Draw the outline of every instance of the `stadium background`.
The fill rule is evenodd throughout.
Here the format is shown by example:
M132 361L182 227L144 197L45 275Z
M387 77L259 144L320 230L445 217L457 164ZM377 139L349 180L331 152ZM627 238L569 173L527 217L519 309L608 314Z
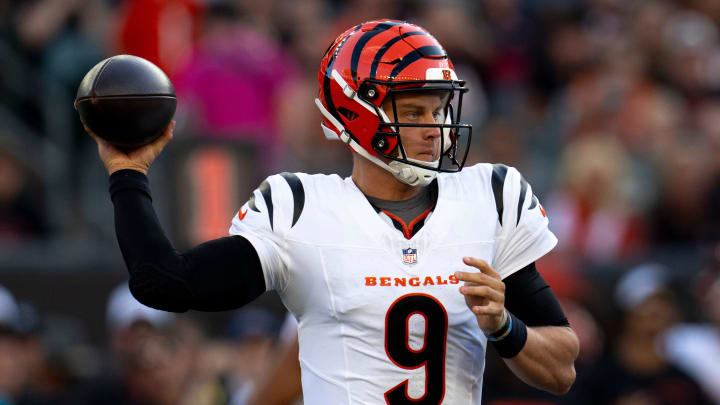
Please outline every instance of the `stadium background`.
M162 67L175 84L179 102L175 138L150 171L156 211L178 250L226 233L232 216L264 177L279 170L349 174L351 157L342 144L325 141L319 128L320 116L314 104L318 63L329 42L343 30L359 22L382 17L404 19L426 27L445 46L459 74L470 86L462 114L475 128L469 162L501 162L519 168L546 209L561 244L537 265L561 299L581 339L578 383L570 394L583 396L583 379L601 369L605 352L612 352L634 306L647 297L644 287L672 290L670 304L678 314L662 329L680 321L720 329L720 87L720 2L709 0L486 0L478 1L446 0L263 0L0 0L0 282L21 304L23 320L39 354L34 367L55 372L55 380L34 370L28 388L59 395L104 373L111 361L106 315L107 295L127 275L115 239L106 177L91 139L83 131L71 104L81 78L98 60L125 52L147 58ZM187 317L203 334L198 351L218 340L238 342L227 326L237 314L191 314ZM283 317L278 298L269 294L254 305ZM652 263L664 272L633 272Z

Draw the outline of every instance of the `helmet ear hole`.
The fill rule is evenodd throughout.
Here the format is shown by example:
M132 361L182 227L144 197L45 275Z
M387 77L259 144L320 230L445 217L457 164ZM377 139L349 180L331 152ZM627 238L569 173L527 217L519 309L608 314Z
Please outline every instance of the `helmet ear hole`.
M342 107L338 107L337 110L341 115L349 121L352 121L358 117L358 114L346 108Z

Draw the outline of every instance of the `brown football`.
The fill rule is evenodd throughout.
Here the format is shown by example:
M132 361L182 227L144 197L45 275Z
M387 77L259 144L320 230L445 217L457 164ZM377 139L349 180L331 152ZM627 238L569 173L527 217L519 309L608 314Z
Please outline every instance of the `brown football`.
M158 67L149 61L133 55L117 55L99 62L85 76L79 86L74 105L81 118L92 132L115 146L126 149L137 148L151 142L161 135L172 119L176 109L177 101L173 85L165 73Z

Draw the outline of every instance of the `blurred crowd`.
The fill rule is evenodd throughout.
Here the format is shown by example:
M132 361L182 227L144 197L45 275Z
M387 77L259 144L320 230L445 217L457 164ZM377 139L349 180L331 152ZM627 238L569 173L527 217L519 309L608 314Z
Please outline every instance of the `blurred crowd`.
M471 89L464 104L462 119L475 127L469 162L501 162L519 168L544 206L560 245L537 266L556 292L581 341L577 382L566 398L548 397L520 384L490 352L484 394L486 404L592 404L613 405L720 404L720 21L720 2L713 0L0 0L0 284L10 288L0 290L0 404L106 403L149 404L242 404L255 377L274 362L281 344L277 314L259 308L238 312L217 336L206 333L201 314L183 317L133 310L132 298L118 289L107 299L106 342L77 342L68 322L56 325L31 293L13 294L12 287L56 272L124 272L115 242L106 174L71 105L83 74L102 59L120 53L139 55L157 64L172 78L178 97L176 136L150 174L156 208L178 249L227 233L230 218L264 177L279 170L350 174L351 156L343 145L323 139L314 101L319 60L330 42L343 30L362 21L380 18L403 19L427 27L447 49L459 75ZM73 297L77 306L104 306L106 302L83 302L81 292ZM12 273L14 284L2 280Z

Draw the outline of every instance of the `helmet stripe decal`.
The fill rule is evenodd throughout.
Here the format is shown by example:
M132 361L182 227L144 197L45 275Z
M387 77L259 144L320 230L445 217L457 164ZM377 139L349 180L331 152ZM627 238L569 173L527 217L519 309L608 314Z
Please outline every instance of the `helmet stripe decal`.
M291 227L295 225L299 218L303 210L305 201L305 195L303 186L301 181L298 176L292 173L284 172L279 175L285 179L289 186L291 190L293 196L294 204L293 213L293 217Z
M424 57L423 54L424 52L431 53L431 52L440 53L444 54L444 51L440 48L436 46L425 46L411 52L404 56L399 64L395 66L392 71L389 78L390 80L394 80L399 73L411 64ZM441 58L446 59L447 55Z
M371 78L375 78L378 66L382 58L389 49L393 45L397 42L409 36L416 35L427 35L427 33L422 31L412 31L393 38L387 42L380 48L378 52L375 56L372 63L369 76Z
M384 22L375 26L374 29L363 34L361 38L358 40L353 49L351 61L351 76L354 83L357 84L357 69L361 54L367 42L375 36L395 26L405 24L402 22Z
M342 122L340 116L337 112L331 97L330 80L333 67L337 55L347 40L352 35L349 35L343 39L343 40L337 47L329 62L327 67L325 73L323 81L323 92L325 100L326 105L328 110L338 121ZM354 28L354 32L356 32L362 27L362 23Z
M493 190L497 213L500 224L502 227L503 209L504 211L503 203L503 199L504 183L505 179L508 169L508 167L502 164L493 164L493 171L491 181L491 185Z
M273 206L272 199L271 188L267 180L266 180L259 186L258 190L260 191L267 206L271 230L273 229Z

